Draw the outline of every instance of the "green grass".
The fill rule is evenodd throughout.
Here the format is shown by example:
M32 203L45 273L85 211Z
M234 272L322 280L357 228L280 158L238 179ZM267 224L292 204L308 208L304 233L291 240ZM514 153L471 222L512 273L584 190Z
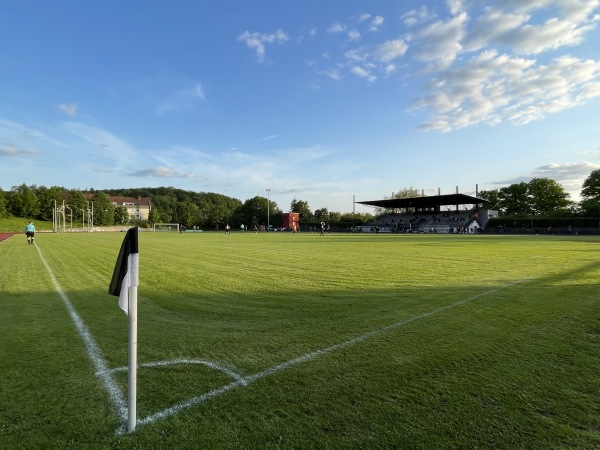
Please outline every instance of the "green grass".
M37 231L53 231L53 226L52 221L40 221L33 219L18 217L9 216L9 217L0 218L0 232L24 233L24 229L31 219L33 221Z
M246 386L238 386L163 419L139 426L135 434L116 434L123 424L36 250L17 234L0 245L0 448L437 448L600 448L600 321L598 292L600 239L595 237L391 235L298 234L140 233L139 364L183 358L210 361L248 377L261 373ZM127 319L106 291L124 233L90 233L82 234L40 234L35 240L60 286L98 344L110 368L127 365ZM138 419L231 383L231 377L202 365L180 365L138 369ZM126 372L114 375L125 396Z

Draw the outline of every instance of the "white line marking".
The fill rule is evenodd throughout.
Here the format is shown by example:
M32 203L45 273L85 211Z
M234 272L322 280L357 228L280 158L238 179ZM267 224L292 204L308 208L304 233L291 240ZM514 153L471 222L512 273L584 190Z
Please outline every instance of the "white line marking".
M328 347L295 358L252 375L247 376L228 384L215 389L211 391L138 420L137 425L140 426L150 424L158 420L166 418L192 406L199 404L216 397L238 387L244 387L255 381L292 367L302 363L308 362L316 358L347 347L354 345L366 340L383 334L389 331L409 324L418 320L424 319L472 301L495 293L499 291L527 281L528 279L521 280L480 293L449 305L443 306L436 309L364 334ZM117 430L117 434L122 434L127 431L124 426L119 430Z
M145 368L164 367L174 365L192 364L203 365L215 370L222 372L228 375L232 378L238 381L243 381L244 377L233 371L219 364L209 361L193 359L176 359L174 360L170 360L139 364L138 363L138 368ZM126 366L112 369L111 372L127 372L128 368Z
M61 298L77 330L84 343L88 354L96 370L96 373L103 382L106 389L121 420L126 421L128 416L127 411L127 404L112 374L100 349L90 333L85 323L79 316L61 287L48 264L44 258L38 245L35 246L57 292Z

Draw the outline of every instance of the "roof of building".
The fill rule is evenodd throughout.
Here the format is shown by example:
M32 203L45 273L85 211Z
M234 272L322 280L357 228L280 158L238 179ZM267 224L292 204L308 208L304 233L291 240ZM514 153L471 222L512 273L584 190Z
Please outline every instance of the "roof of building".
M433 208L446 205L464 205L468 204L479 205L487 202L487 200L480 198L463 194L451 194L447 195L442 195L394 199L389 199L355 202L358 203L373 206L387 208Z
M117 203L117 205L122 205L125 203L130 203L141 206L150 206L150 197L137 197L139 198L131 197L117 196L107 195L109 201L113 203ZM93 199L95 194L86 193L82 195L89 200Z

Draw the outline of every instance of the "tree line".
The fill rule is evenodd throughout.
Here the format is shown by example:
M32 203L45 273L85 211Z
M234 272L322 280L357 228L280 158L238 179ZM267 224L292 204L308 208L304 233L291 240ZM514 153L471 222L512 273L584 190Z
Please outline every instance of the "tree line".
M8 191L0 190L0 217L12 216L45 221L52 221L56 206L68 208L66 212L75 224L84 224L91 211L89 201L93 202L93 224L99 226L108 226L118 224L132 224L148 227L155 223L177 223L186 227L211 230L222 228L226 224L236 227L243 224L249 227L269 225L280 228L282 211L275 201L259 196L243 201L217 193L195 192L170 187L117 189L97 191L93 189L83 191L56 186L49 187L23 184ZM499 189L480 191L479 197L488 201L486 209L498 210L500 217L547 217L564 218L600 216L600 170L594 170L583 182L580 202L572 201L569 195L560 184L549 178L535 178L528 182L515 183ZM378 216L392 211L375 207L374 214L358 213L341 213L322 208L312 211L307 201L294 198L287 211L299 213L301 227L317 226L322 220L334 228L345 229L371 222ZM147 221L131 220L125 207L115 207L109 200L109 195L138 198L147 197L151 199L151 212ZM419 191L411 187L392 193L392 198L406 198L419 196ZM92 194L91 200L83 194Z
M570 196L558 182L549 178L534 178L528 182L521 182L497 189L489 190L484 190L478 193L478 197L488 201L484 208L497 211L501 217L562 217L566 218L581 217L591 217L598 218L600 213L600 170L595 170L587 177L582 186L580 202L576 202L570 199ZM402 189L385 198L408 198L421 196L417 189L411 187ZM376 215L392 212L382 208L376 208Z
M0 190L0 217L12 216L45 221L52 221L58 207L62 213L64 205L66 215L77 226L89 223L90 217L94 226L106 226L128 224L150 227L154 223L177 223L191 229L195 228L208 230L221 229L227 224L237 227L243 224L250 228L270 225L277 228L281 226L281 210L275 201L259 196L243 201L220 194L188 191L171 187L98 190L83 190L69 189L59 186L49 187L23 184L14 187L9 191ZM373 215L330 212L326 207L312 212L307 201L293 199L288 211L300 213L300 226L311 226L323 221L338 227L350 227L363 224L374 219ZM137 197L146 197L151 199L151 208L148 220L132 220L124 206L117 207L110 202L109 196ZM91 194L91 198L87 198L85 194Z

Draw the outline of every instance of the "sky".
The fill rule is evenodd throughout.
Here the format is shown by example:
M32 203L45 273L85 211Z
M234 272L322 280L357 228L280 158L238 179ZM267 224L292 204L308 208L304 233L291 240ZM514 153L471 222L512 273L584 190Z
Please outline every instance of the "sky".
M168 186L198 192L217 192L243 201L258 196L268 197L287 212L293 199L307 201L310 208L344 212L373 212L371 207L352 203L385 198L408 187L429 195L460 193L470 194L547 176L561 184L572 200L579 200L582 183L600 164L600 0L449 0L445 1L339 0L218 0L128 1L32 0L3 6L0 39L0 186L5 192L18 185L63 186L69 189L107 189Z

